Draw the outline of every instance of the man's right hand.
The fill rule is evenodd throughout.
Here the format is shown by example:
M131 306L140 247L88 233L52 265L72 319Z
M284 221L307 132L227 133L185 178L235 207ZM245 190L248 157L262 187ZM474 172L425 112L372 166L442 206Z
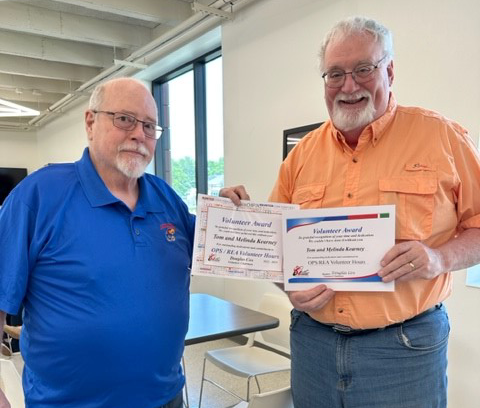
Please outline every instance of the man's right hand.
M244 186L242 185L237 185L239 186L228 187L222 188L219 193L220 198L221 197L230 198L233 203L238 206L241 204L239 200L250 200L250 198Z
M11 406L2 390L0 390L0 408L11 408Z
M315 287L307 290L287 292L287 294L292 304L297 310L307 312L313 312L324 307L333 297L335 293L333 290L328 288L324 285L319 285Z

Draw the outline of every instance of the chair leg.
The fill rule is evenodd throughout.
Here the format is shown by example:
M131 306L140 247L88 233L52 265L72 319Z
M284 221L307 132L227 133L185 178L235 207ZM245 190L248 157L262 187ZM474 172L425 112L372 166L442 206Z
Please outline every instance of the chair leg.
M204 356L203 368L202 371L201 385L199 399L199 403L198 408L201 408L202 398L204 382L205 373L206 359Z
M188 394L187 379L186 368L184 356L182 356L182 364L184 373L185 381L184 389L185 397L184 404L185 408L189 408L189 401Z
M1 353L3 356L10 357L13 355L12 338L7 332L6 335L1 344Z
M259 393L261 393L260 385L258 379L258 377L256 376L253 377L255 378Z
M260 385L258 379L259 378L255 375L256 376L251 376L247 378L247 394L246 401L249 402L250 400L250 381L252 377L255 379L257 385L258 391L260 394L261 392Z

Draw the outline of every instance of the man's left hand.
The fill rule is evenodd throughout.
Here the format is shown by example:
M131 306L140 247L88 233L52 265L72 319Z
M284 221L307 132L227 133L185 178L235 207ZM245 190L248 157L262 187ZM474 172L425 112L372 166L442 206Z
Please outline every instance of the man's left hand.
M416 279L432 279L444 272L443 261L439 251L431 248L418 241L407 241L395 245L386 253L381 262L382 269L378 273L384 282L397 281L404 281Z

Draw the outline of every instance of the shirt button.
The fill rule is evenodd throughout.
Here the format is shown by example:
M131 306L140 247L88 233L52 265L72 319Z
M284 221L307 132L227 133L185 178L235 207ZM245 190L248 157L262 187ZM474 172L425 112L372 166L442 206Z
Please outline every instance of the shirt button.
M338 311L338 313L343 313L344 309L343 308L339 308Z
M352 193L348 193L347 196L348 198L352 198L353 196L353 194Z
M135 229L135 233L137 236L140 235L140 231L137 229Z

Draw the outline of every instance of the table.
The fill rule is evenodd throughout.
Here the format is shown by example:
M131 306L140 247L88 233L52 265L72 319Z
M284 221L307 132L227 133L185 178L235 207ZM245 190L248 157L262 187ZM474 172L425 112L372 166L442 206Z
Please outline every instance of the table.
M189 329L186 336L185 345L190 345L254 332L264 330L275 328L279 326L279 320L275 317L247 308L238 305L211 295L200 293L190 294L190 314Z

